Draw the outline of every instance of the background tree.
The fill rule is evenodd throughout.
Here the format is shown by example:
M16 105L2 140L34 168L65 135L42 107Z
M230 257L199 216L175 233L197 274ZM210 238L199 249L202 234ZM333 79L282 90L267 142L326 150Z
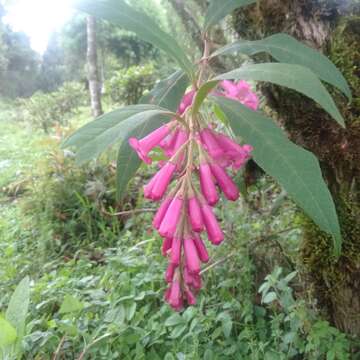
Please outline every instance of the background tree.
M87 16L87 56L88 76L92 113L95 118L99 116L103 113L101 102L101 84L98 67L97 49L96 38L96 19L92 16Z
M253 6L236 12L233 17L233 26L240 37L255 39L278 32L286 32L314 48L322 49L344 74L352 89L353 100L350 104L340 94L333 92L346 121L346 129L342 129L328 119L328 115L311 102L289 90L285 90L275 86L263 86L262 90L271 109L276 111L278 120L285 127L293 141L313 152L320 160L324 176L335 200L341 224L343 240L343 252L339 261L331 255L331 240L309 220L304 218L302 222L304 233L301 256L301 260L308 282L306 287L314 288L313 296L317 299L321 308L326 310L333 323L340 329L352 334L360 335L360 283L359 279L360 257L360 96L360 54L358 45L360 40L360 9L358 1L312 1L282 0L269 1L265 0Z

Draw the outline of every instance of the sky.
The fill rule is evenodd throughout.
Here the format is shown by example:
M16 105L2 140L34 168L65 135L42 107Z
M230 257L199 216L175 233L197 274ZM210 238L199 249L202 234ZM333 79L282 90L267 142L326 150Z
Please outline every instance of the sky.
M52 32L58 29L71 17L72 11L71 6L72 0L13 0L10 4L6 6L6 10L7 14L4 19L5 23L9 24L14 31L24 31L30 38L32 48L41 54L43 54L46 49L49 38Z

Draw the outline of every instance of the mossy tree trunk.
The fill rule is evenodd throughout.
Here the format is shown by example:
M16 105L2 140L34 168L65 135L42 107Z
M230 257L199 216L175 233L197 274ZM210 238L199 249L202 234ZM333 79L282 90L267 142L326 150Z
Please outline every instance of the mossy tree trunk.
M324 176L335 200L341 224L343 239L343 253L339 260L334 259L331 253L331 240L309 220L304 220L304 236L301 255L302 263L309 280L308 286L315 289L314 294L321 309L326 311L333 324L341 330L354 335L360 335L360 75L360 4L354 1L334 0L329 1L319 0L310 1L300 0L261 0L257 5L235 12L233 16L233 26L240 37L256 39L278 32L286 32L307 44L324 52L341 70L352 88L353 100L351 104L335 90L329 88L346 120L346 129L342 129L311 101L289 90L285 90L275 86L262 86L262 90L271 109L275 111L277 119L284 127L293 141L311 151L319 158Z

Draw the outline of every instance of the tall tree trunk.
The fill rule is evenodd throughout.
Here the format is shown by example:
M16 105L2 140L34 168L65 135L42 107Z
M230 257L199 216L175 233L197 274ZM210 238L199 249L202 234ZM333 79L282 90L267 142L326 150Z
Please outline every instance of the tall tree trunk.
M331 240L309 220L304 217L304 237L302 246L301 259L308 281L307 287L316 289L313 294L322 310L326 310L330 320L339 329L351 334L360 335L360 80L359 76L360 66L360 8L353 1L339 0L326 1L318 0L311 1L299 0L262 0L257 5L236 11L233 17L233 25L238 34L242 37L255 39L278 32L287 32L308 45L323 51L337 65L349 82L353 93L353 100L351 104L337 92L329 87L346 121L346 129L342 129L312 102L290 91L274 86L265 86L261 88L270 106L277 114L277 119L285 128L294 142L310 150L319 158L324 176L332 193L338 212L343 238L343 253L339 260L334 259L331 252Z
M91 103L91 107L93 116L96 117L100 116L103 112L101 102L101 84L98 67L97 51L96 34L96 19L92 16L88 16L87 19L87 66L89 86Z

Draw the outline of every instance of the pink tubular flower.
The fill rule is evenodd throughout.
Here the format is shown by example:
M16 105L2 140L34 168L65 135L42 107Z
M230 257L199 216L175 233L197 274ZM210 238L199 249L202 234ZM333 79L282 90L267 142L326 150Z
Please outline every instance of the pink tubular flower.
M175 236L172 242L171 253L171 255L170 259L171 263L177 266L180 264L181 252L182 240L180 237L176 236Z
M177 111L178 114L181 115L185 112L188 107L191 106L194 96L196 92L193 90L190 91L184 95L178 108Z
M195 305L196 303L196 299L192 292L191 293L190 289L186 288L185 290L185 294L188 305Z
M226 97L240 102L244 105L252 109L253 110L257 110L259 104L259 100L256 94L252 92L250 86L247 82L242 80L237 83L227 80L225 80L220 83L220 87L225 91L220 94Z
M173 198L169 197L167 197L162 203L157 211L152 223L155 229L159 229L160 226L162 221L171 202Z
M182 299L181 288L180 283L178 279L174 279L174 280L171 284L169 290L166 294L165 296L166 300L170 305L173 308L178 311L181 310L182 306Z
M165 280L167 283L171 283L173 280L176 267L177 266L170 262L165 273Z
M199 203L196 197L191 197L188 201L188 209L190 220L190 221L193 231L198 232L199 232L203 231L204 227L201 210L200 207Z
M162 244L162 255L165 256L166 256L168 251L172 248L173 239L169 237L165 237Z
M199 289L202 287L202 283L201 276L198 274L193 273L191 274L188 270L186 266L184 269L183 277L186 284L194 288L195 289Z
M209 256L205 245L200 236L201 235L195 234L194 235L194 243L196 247L199 258L202 261L200 262L207 263L209 260Z
M166 191L172 177L175 171L176 167L176 165L170 162L167 162L158 172L155 176L156 180L152 183L152 179L148 184L149 188L147 192L149 194L149 198L156 201L161 199ZM153 185L151 187L150 184L151 184Z
M207 128L204 128L204 129L200 131L200 136L201 142L207 151L210 155L212 157L215 159L221 157L224 153L223 149L221 148L216 139L211 129Z
M145 198L152 199L152 190L159 176L159 172L157 172L148 183L144 186L143 191L144 189L144 194Z
M211 206L215 205L218 201L218 196L215 184L214 183L213 178L209 164L205 163L201 163L203 164L200 164L200 184L201 190L204 196L207 201Z
M168 208L159 228L159 232L162 237L173 237L175 234L176 230L179 220L182 209L183 204L183 200L180 198L176 196L171 202Z
M200 271L200 262L196 247L193 240L190 236L187 236L184 240L184 249L186 265L187 268L191 274L198 274Z
M177 128L161 141L159 145L164 151L166 156L171 157L173 153L174 146L176 141L179 130L178 128Z
M147 164L151 164L152 160L148 157L148 153L156 146L162 141L162 139L168 135L170 130L171 126L167 124L165 124L152 132L143 138L144 139L139 140L133 137L129 139L129 143L131 147L135 150L140 158Z
M201 206L204 222L208 236L209 240L215 245L219 245L224 239L224 236L222 231L210 206L204 203Z
M210 164L211 171L215 178L216 178L217 182L224 193L227 199L233 201L237 200L239 196L239 191L236 185L222 167L216 164Z

